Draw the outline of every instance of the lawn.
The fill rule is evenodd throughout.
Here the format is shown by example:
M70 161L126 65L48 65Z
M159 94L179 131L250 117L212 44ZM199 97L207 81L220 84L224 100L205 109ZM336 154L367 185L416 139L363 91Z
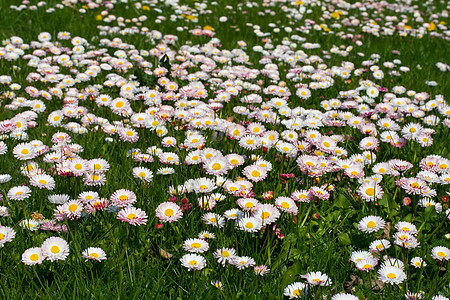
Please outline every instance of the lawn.
M448 4L444 1L285 1L71 0L25 1L1 0L0 5L0 245L0 299L334 299L445 299L450 293L449 259L450 105Z

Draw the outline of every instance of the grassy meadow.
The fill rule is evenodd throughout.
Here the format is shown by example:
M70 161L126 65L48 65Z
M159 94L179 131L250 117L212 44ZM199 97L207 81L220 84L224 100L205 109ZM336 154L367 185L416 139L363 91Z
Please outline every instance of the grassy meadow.
M436 0L381 1L307 0L300 1L82 0L1 0L0 5L0 289L0 299L426 299L443 300L450 295L449 259L450 111L448 2Z

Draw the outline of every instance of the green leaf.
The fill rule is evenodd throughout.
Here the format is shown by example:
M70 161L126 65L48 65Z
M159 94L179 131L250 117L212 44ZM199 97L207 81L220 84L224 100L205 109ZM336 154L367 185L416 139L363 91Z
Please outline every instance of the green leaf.
M343 193L339 193L339 194L335 202L334 201L334 205L340 208L347 208L351 206L352 204L349 200Z
M349 233L346 233L342 232L338 234L338 239L340 243L340 244L345 245L349 245L351 244L351 240L349 235L347 234Z

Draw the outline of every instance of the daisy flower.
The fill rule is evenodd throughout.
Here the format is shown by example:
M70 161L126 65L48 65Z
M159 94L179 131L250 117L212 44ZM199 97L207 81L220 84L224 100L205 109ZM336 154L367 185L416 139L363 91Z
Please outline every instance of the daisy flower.
M223 289L223 283L221 281L217 280L211 280L211 285L212 285L217 288L221 290Z
M262 146L261 142L261 138L257 136L253 135L246 135L239 139L239 146L245 149L250 150L254 150L259 148Z
M397 268L393 266L383 266L378 271L378 279L384 282L384 283L388 283L392 285L396 284L397 285L401 283L405 280L406 280L406 276L405 272L401 269Z
M207 178L206 178L202 177L204 178L199 178L194 180L193 184L193 188L196 193L209 193L216 189L217 187L214 180Z
M298 209L297 205L295 203L291 198L285 197L278 197L275 201L275 205L281 210L288 213L292 213L293 215L297 215Z
M236 252L236 250L232 248L222 248L216 250L213 255L217 260L218 263L222 264L222 266L225 266L226 262L228 262L230 263L232 259L234 259Z
M106 253L100 248L94 247L90 247L81 252L84 259L85 257L85 261L92 260L99 261L106 260L107 258Z
M374 201L377 199L381 199L384 193L381 187L377 183L373 182L366 182L361 185L358 189L358 195L363 199L368 202L370 201Z
M385 227L385 222L381 217L375 216L365 216L358 224L358 229L366 233L370 233L375 232Z
M375 258L364 258L357 262L355 266L359 270L369 272L367 271L373 270L374 267L378 264L378 260Z
M124 189L120 189L116 191L111 195L110 200L112 204L118 207L126 207L134 204L137 200L135 193L129 190Z
M157 174L160 175L170 175L175 173L175 169L170 167L165 167L167 168L160 168L157 170Z
M395 227L398 231L401 231L406 232L413 235L417 234L417 229L415 225L411 223L407 222L400 222L396 224Z
M99 158L97 159L93 159L88 161L87 164L88 170L92 172L101 173L108 171L110 167L109 163L104 159Z
M448 300L450 299L446 297L441 295L436 295L432 297L431 300Z
M426 261L425 263L421 257L414 257L413 259L412 257L410 264L416 268L419 268L427 266Z
M432 249L431 254L434 260L435 259L440 261L449 260L450 258L450 250L446 247L441 246L437 246Z
M172 202L162 202L156 209L156 217L158 217L159 218L161 222L175 222L179 220L183 215L183 213L180 207L176 204Z
M311 198L310 193L308 190L296 190L291 194L291 198L295 201L302 202L310 202Z
M204 168L208 174L218 176L223 175L227 173L231 166L230 166L228 161L225 157L221 157L218 155L210 159L204 164Z
M202 216L202 220L208 225L213 225L213 226L221 228L225 226L226 221L223 217L218 214L209 212L210 213L207 213Z
M358 262L364 259L371 258L375 257L373 255L373 254L367 251L353 251L351 255L350 260L356 264Z
M250 267L254 266L255 264L255 262L253 258L246 256L241 256L243 257L237 256L235 256L229 263L235 266L240 270Z
M184 250L194 253L201 253L206 252L209 248L209 243L202 239L189 239L185 241L183 245Z
M34 158L35 157L35 153L34 148L31 144L27 143L20 143L13 148L13 154L16 159L21 160L29 160Z
M97 192L91 191L87 191L79 194L78 199L82 201L83 202L87 202L98 199L100 198Z
M9 209L9 208L4 206L0 206L0 216L3 217L8 217L10 216Z
M41 247L42 251L43 257L51 261L60 260L65 260L69 254L69 246L67 242L63 239L59 237L48 237L43 243Z
M176 146L177 141L176 140L174 137L164 137L161 142L164 147L172 147Z
M333 283L332 282L328 277L326 274L322 274L319 270L319 272L313 272L305 273L307 274L300 276L305 279L306 279L307 282L312 285L329 286Z
M84 209L84 205L78 200L70 200L57 208L57 212L62 212L66 218L71 220L80 218L82 213Z
M215 237L215 235L214 234L207 231L203 231L199 233L198 237L201 239L207 240L210 239L214 239Z
M26 249L22 255L22 262L26 265L33 265L40 264L43 262L44 258L41 247L34 247L32 248Z
M23 220L18 224L22 227L27 229L31 231L35 231L39 229L40 223L33 219L26 219L24 220Z
M255 275L258 275L263 276L269 272L271 270L265 265L261 265L259 266L255 266L254 269Z
M359 300L359 298L358 297L351 294L345 293L339 293L341 294L336 294L332 296L331 300Z
M239 229L248 232L257 232L262 228L262 224L261 220L254 217L244 217L240 219L238 219L237 226Z
M6 226L1 226L0 224L0 247L3 247L6 242L11 242L15 237L16 232L10 227Z
M6 154L8 150L8 149L7 145L2 141L0 141L0 155Z
M44 174L37 174L30 178L30 184L33 186L39 187L40 189L44 188L49 190L53 190L55 187L55 180L51 176Z
M271 204L261 204L256 207L256 208L253 212L253 216L259 220L262 224L263 225L268 225L273 223L279 218L280 214L279 210L273 205Z
M12 178L13 177L9 174L0 174L0 183L4 183L9 182Z
M250 211L255 209L255 208L259 206L259 204L260 204L258 200L254 198L240 198L236 201L240 208L241 208L246 211Z
M153 177L153 174L151 170L147 168L141 167L134 167L132 171L133 176L136 178L146 182L151 182Z
M314 197L314 196L318 198L319 199L324 200L328 200L330 196L329 192L325 189L320 187L314 186L315 187L311 187L309 190L310 195Z
M141 209L130 206L119 211L117 217L120 221L129 223L134 226L139 225L145 225L147 222L147 216L145 212L146 211L141 210Z
M364 176L364 169L361 167L356 165L352 165L347 168L344 169L344 174L349 177L352 178L356 178L358 179Z
M371 243L369 247L370 251L373 252L377 252L390 248L391 244L390 241L389 241L385 239L379 239L381 240L376 240Z
M216 200L214 199L209 195L206 196L200 197L199 196L198 201L199 207L206 210L211 210L215 207L216 203Z
M437 213L443 212L442 211L442 204L440 203L438 203L433 200L429 198L424 198L420 200L419 199L418 205L426 208L427 207L432 207L434 206Z
M247 177L250 181L257 182L264 180L267 176L267 172L266 169L261 167L261 166L253 164L244 168L243 173L243 175Z
M242 211L238 209L229 209L224 212L224 217L228 219L229 220L235 220L240 218L244 215Z
M404 270L404 263L400 260L396 258L389 257L385 257L385 259L382 264L381 267L390 266Z
M187 267L188 271L195 270L199 270L203 269L206 265L206 259L203 257L197 254L184 254L180 259L182 266Z
M290 299L299 298L307 292L307 285L301 282L294 282L286 287L284 290L284 296L290 297L288 298Z
M406 299L411 300L416 300L423 299L423 294L419 293L413 293L408 291L405 295Z
M100 186L105 184L106 182L106 177L104 174L100 173L90 172L86 172L84 175L83 181L85 185L90 186Z
M17 186L10 189L7 194L7 197L12 200L23 200L29 198L31 194L31 189L26 186Z
M395 244L406 248L409 249L418 247L420 244L417 239L412 234L402 231L396 232L393 237L394 241Z

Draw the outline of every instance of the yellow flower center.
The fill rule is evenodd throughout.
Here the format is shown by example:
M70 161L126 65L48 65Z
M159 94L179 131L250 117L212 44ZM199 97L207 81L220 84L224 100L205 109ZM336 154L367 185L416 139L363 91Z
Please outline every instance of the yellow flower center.
M78 206L77 204L71 204L68 208L70 212L73 212L77 210Z
M53 245L50 250L51 252L55 254L60 252L60 248L56 245Z
M366 189L366 194L369 196L374 196L375 192L375 189L373 188L370 188Z
M130 213L127 217L130 221L131 220L138 218L137 217L134 213Z
M31 261L37 261L39 259L39 255L34 253L34 254L31 255L30 258Z
M254 177L259 177L261 175L259 171L255 170L251 172L251 175Z
M270 217L270 213L266 211L266 212L261 213L261 219L266 219Z
M374 228L376 225L377 224L373 221L369 221L367 225L367 227L372 228Z
M198 264L198 262L194 260L191 260L189 263L189 265L193 266L197 266Z
M394 279L398 277L393 273L388 273L386 276L390 279L392 279L390 280Z
M174 215L174 211L173 210L169 208L170 209L166 209L164 213L167 217L172 217L170 216Z
M283 207L285 209L289 209L290 207L289 203L287 202L283 202L281 203L281 207Z

